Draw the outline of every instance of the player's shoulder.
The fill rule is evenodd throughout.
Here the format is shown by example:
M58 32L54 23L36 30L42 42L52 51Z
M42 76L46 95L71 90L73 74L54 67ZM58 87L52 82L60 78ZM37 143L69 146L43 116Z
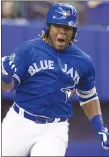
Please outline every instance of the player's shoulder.
M38 47L37 46L40 41L40 39L38 38L34 38L23 42L18 46L22 51L27 53L28 51L28 53L31 52L31 51L34 46Z
M77 59L78 57L78 61L79 59L82 63L83 64L87 65L85 64L92 65L92 60L91 56L84 52L84 51L74 44L72 44L71 47L72 50L71 53L76 56Z
M37 52L37 50L41 47L43 47L39 44L41 43L41 39L39 38L32 38L34 39L27 40L23 42L18 45L17 46L13 51L12 53L16 54L16 56L19 56L27 58L31 56L32 56L33 52Z
M93 71L94 69L93 61L92 60L91 56L90 56L87 54L77 46L73 44L71 46L70 52L72 56L73 62L78 70L80 72L81 76L89 72L89 71Z

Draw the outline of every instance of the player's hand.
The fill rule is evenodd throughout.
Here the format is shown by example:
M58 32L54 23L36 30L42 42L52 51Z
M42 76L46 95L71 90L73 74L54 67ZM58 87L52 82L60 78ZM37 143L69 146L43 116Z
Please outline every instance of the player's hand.
M107 130L103 132L98 132L98 133L101 138L102 146L105 150L109 150L109 133L107 131L109 130ZM107 129L107 128L106 127L106 129Z
M2 74L5 75L13 75L16 70L15 65L13 61L13 58L8 56L4 56L6 57L2 57Z

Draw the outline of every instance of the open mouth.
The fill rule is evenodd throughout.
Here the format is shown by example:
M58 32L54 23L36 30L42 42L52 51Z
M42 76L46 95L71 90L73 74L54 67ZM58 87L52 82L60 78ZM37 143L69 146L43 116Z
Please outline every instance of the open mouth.
M64 43L65 41L65 39L61 39L61 38L57 40L59 43Z

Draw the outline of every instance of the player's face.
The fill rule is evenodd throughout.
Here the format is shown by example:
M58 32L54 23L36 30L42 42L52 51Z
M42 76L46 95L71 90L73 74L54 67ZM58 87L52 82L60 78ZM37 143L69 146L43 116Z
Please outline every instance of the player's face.
M55 25L51 24L50 27L48 40L49 44L53 46L54 48L58 50L62 50L66 48L69 44L72 39L73 33L73 28L68 26L62 25Z

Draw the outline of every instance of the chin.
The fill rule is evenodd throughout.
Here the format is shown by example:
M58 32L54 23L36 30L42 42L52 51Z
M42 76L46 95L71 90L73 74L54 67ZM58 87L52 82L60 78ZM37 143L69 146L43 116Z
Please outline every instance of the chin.
M55 47L55 49L59 51L62 51L66 48L64 47Z

